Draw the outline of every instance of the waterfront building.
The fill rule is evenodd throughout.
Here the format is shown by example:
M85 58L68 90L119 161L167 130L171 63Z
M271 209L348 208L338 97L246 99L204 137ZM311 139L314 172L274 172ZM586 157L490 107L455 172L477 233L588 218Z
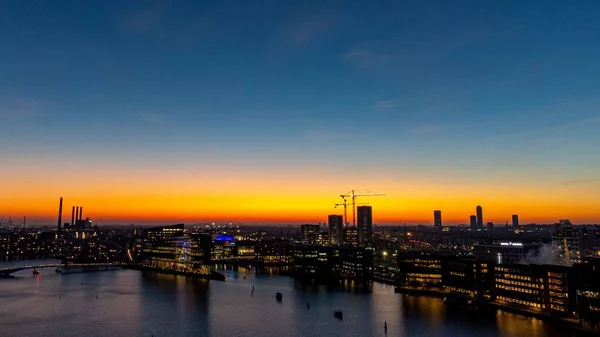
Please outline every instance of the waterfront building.
M584 329L600 333L600 259L594 259L582 264L577 264L573 266L576 282L576 294L577 310L580 326Z
M482 207L478 205L476 208L477 224L477 228L483 228L483 214Z
M357 206L357 215L358 239L359 245L363 246L368 246L372 242L373 234L373 227L372 206Z
M523 307L527 309L560 316L569 316L575 309L575 302L574 289L569 290L569 284L570 280L569 275L570 267L553 265L513 264L497 265L494 273L495 285L493 293L497 303Z
M335 246L327 247L312 245L296 245L294 248L294 268L297 277L315 279L325 281L340 279L352 279L360 281L370 280L372 275L373 267L373 255L372 250L361 247L351 247Z
M197 234L192 235L185 233L183 223L179 225L156 227L145 230L142 235L142 251L143 265L146 267L177 272L202 274L206 275L210 274L210 269L206 264L210 262L211 240L209 235Z
M264 240L259 242L255 247L255 253L256 263L260 265L268 265L273 264L277 265L284 264L288 264L292 262L294 247L291 241L280 239L276 239L272 240Z
M430 255L419 252L415 253L408 253L398 254L397 258L398 262L398 274L397 281L399 285L414 287L433 287L442 288L442 256Z
M438 229L442 229L442 215L441 210L434 210L434 228Z
M343 224L343 217L340 215L329 215L328 218L329 237L331 245L338 245L343 244L344 239Z
M331 276L332 267L331 254L331 248L322 246L312 245L295 245L293 252L293 259L296 276L303 278L321 278L325 279Z
M490 299L494 281L494 270L495 264L492 262L483 261L472 258L462 258L454 256L444 256L440 257L442 268L442 282L444 287L449 291L469 295L473 298L484 299Z

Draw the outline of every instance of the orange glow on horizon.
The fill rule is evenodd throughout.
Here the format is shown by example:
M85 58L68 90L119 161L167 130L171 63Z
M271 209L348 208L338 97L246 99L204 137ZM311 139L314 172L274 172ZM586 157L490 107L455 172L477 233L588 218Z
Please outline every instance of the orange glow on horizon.
M566 217L576 223L600 223L600 209L595 202L600 199L600 190L591 185L554 185L541 182L512 180L508 183L489 184L483 181L450 180L404 173L400 176L389 173L356 175L342 178L333 172L312 170L275 173L246 171L239 173L230 170L198 172L176 171L171 174L162 170L127 171L117 174L95 168L94 170L62 173L50 171L37 175L28 169L21 170L4 183L4 192L0 197L0 216L12 217L15 222L25 214L32 224L56 224L59 197L64 197L63 222L70 222L72 205L83 206L84 217L89 217L100 224L111 223L187 223L210 222L265 223L305 223L326 222L328 214L343 214L343 209L333 205L341 202L339 195L354 188L385 192L387 196L359 197L356 202L369 204L373 207L374 223L379 224L433 224L433 210L442 209L443 224L467 224L477 205L482 205L484 212L484 222L491 221L496 225L503 225L507 220L510 224L512 214L519 214L520 224L535 223L554 223ZM351 222L352 209L348 209L348 221Z

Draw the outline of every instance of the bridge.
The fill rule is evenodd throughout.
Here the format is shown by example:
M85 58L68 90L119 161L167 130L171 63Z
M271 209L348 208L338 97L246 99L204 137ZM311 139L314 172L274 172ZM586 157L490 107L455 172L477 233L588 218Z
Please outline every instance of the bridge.
M76 268L99 267L124 267L128 265L124 263L70 263L68 264L43 264L37 265L19 266L7 268L0 268L0 276L7 276L13 273L24 270L31 269L54 268Z

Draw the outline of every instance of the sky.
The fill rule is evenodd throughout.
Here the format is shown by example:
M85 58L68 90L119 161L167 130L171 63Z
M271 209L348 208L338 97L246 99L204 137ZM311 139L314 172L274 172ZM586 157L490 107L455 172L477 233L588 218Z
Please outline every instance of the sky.
M600 1L426 1L22 1L0 1L0 216L34 224L55 224L59 198L63 196L68 223L72 205L83 206L85 216L101 224L203 222L282 223L325 222L328 214L341 214L339 195L354 189L386 192L385 196L357 198L373 207L374 221L379 224L433 224L433 209L442 210L444 224L464 224L481 204L485 221L503 224L518 213L522 223L553 223L566 217L576 223L600 223Z

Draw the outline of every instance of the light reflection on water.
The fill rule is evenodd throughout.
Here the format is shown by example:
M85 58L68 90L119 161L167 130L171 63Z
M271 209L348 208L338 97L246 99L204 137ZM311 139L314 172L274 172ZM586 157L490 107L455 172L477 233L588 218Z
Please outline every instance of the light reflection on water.
M483 313L449 311L440 299L395 294L392 286L375 283L363 288L350 281L331 286L300 282L288 277L270 274L256 275L249 271L226 271L227 282L210 281L127 270L87 273L56 274L53 269L44 269L38 277L33 277L30 271L18 272L16 279L0 279L0 335L5 336L152 336L341 336L385 336L383 325L387 321L388 329L387 336L503 336L530 337L553 336L569 337L573 335L535 319L494 311ZM333 311L339 308L344 311L344 321L333 318ZM283 301L279 304L275 299L275 292L283 292Z

